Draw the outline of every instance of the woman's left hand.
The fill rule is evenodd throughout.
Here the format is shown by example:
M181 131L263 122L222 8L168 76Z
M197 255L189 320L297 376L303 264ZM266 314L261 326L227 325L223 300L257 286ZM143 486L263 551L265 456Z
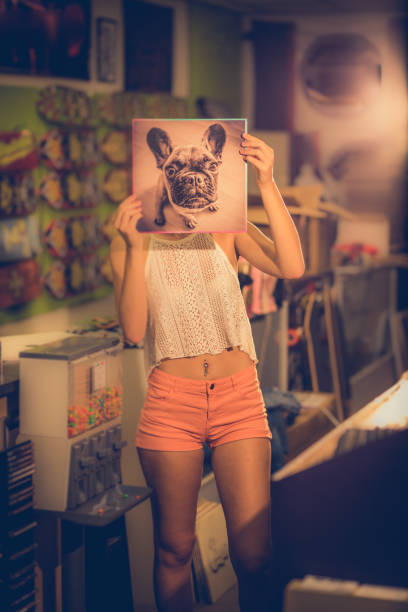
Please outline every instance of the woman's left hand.
M247 133L243 133L242 136L241 146L239 152L242 156L244 160L252 164L255 169L257 181L259 185L265 185L273 181L274 150L260 139Z

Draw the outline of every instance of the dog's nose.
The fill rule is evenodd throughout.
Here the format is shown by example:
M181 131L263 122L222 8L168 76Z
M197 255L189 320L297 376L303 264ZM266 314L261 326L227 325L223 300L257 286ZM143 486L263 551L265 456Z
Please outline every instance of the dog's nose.
M197 186L201 186L205 184L204 177L200 175L194 175L186 177L186 183L189 185Z

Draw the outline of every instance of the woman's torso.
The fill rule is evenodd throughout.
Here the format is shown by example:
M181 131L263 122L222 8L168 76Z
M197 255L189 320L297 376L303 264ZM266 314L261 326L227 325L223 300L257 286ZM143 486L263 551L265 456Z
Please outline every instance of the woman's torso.
M216 354L204 353L194 356L162 359L156 367L170 374L186 378L197 379L211 379L229 376L249 366L253 361L247 352L241 350L236 346L229 346ZM211 236L219 247L220 247L228 259L233 268L237 273L237 256L235 250L233 234L216 234ZM145 266L149 250L150 237L146 237L144 253ZM162 234L161 240L167 240Z

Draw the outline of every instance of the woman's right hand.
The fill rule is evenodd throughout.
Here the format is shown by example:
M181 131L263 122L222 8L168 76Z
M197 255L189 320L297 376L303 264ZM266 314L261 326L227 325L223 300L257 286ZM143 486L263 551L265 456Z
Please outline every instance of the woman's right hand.
M125 241L127 247L132 248L141 248L143 244L143 234L137 230L137 223L142 217L142 202L135 195L131 195L120 204L114 216L113 221L114 226Z

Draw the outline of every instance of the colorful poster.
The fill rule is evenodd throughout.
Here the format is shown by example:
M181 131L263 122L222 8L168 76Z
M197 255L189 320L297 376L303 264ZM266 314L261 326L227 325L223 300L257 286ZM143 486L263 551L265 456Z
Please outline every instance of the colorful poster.
M246 132L246 119L194 119L190 120L152 119L133 119L132 124L133 133L132 148L133 172L133 191L143 202L143 217L138 224L139 231L153 233L224 232L245 232L247 222L246 165L239 153L242 132Z

